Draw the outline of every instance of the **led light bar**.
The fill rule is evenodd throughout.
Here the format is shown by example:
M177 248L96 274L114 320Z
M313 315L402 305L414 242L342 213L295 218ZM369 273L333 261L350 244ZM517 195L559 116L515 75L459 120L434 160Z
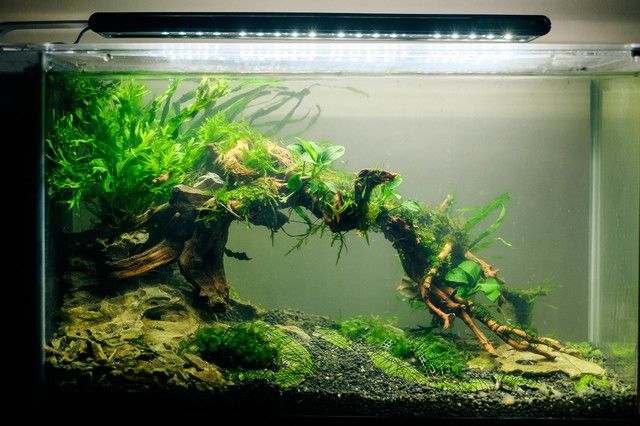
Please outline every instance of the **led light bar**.
M442 42L527 42L547 34L551 27L550 19L541 15L440 15L382 14L286 13L135 13L94 13L89 20L89 28L96 33L108 38L178 38L301 39L364 40L422 40Z

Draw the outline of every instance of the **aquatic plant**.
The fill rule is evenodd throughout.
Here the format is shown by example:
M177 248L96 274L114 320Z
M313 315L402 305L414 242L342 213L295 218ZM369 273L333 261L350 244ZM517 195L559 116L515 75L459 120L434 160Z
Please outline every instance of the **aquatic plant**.
M352 340L370 344L386 349L388 353L397 358L406 360L411 359L427 373L443 375L459 375L466 366L466 357L453 342L441 336L430 334L424 334L412 337L405 334L402 330L397 328L392 324L383 322L380 318L373 316L360 316L339 323L339 330L342 335Z
M360 316L339 323L339 329L341 334L350 339L367 343L386 348L393 356L400 358L407 358L413 355L411 341L405 336L403 331L394 327L392 324L385 323L377 317L373 316Z
M154 205L167 201L173 187L197 172L197 163L202 161L206 141L192 136L186 128L187 123L203 109L228 93L228 84L221 80L205 80L199 84L192 103L171 109L171 101L180 80L174 80L163 94L149 101L144 100L150 94L145 84L132 80L104 83L101 90L94 93L95 97L81 106L65 112L55 119L47 139L49 162L47 172L47 178L52 197L78 210L82 202L102 223L109 225L123 225ZM63 91L77 92L75 85L86 87L85 78L65 80Z
M177 184L192 183L210 159L205 149L207 144L222 140L235 144L241 137L250 137L255 140L258 133L247 124L234 123L236 119L254 122L286 106L293 99L298 100L309 91L292 92L276 85L276 80L247 79L237 82L221 79L203 79L195 89L187 92L178 99L173 99L182 80L173 79L164 93L149 100L150 91L144 82L128 78L105 81L93 76L50 76L49 84L58 90L50 91L62 96L48 100L55 108L47 138L47 180L52 198L78 211L83 205L104 225L117 226L131 224L137 216L151 208L168 201L171 191ZM301 106L297 102L288 112L284 119L266 122L268 132L277 132L289 123L301 120L292 115ZM255 149L247 160L248 165L255 166L268 161L268 153ZM265 102L262 107L243 118L243 112L257 101ZM262 172L266 174L275 171L267 166Z
M245 323L240 323L229 326L221 324L213 327L205 327L198 329L194 336L184 341L178 352L190 351L197 353L205 359L229 370L229 374L232 379L241 381L254 380L272 381L280 387L285 388L301 383L305 377L314 371L314 365L308 351L294 339L283 332L261 321L256 321Z
M440 336L432 334L425 334L411 339L411 346L414 355L426 371L432 373L456 375L460 375L467 365L467 358L463 352L451 341Z

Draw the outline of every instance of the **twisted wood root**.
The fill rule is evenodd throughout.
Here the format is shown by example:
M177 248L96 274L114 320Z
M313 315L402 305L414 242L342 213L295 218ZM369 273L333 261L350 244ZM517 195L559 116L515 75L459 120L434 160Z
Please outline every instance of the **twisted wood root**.
M447 330L450 326L450 317L457 314L474 334L489 355L498 356L494 346L476 324L474 318L482 323L506 343L515 349L521 351L529 351L543 356L548 359L556 359L554 355L540 345L547 346L557 350L563 350L562 345L556 340L532 335L524 330L511 326L501 324L486 313L476 308L472 301L464 299L456 294L456 290L442 283L432 284L433 277L438 273L438 267L434 266L428 273L423 283L419 284L420 294L425 303L431 311L443 320L443 328ZM498 270L493 269L490 265L470 252L466 252L464 257L477 263L482 267L484 278L493 278L502 283L503 281L497 277ZM447 257L453 248L448 242L438 256L441 262Z

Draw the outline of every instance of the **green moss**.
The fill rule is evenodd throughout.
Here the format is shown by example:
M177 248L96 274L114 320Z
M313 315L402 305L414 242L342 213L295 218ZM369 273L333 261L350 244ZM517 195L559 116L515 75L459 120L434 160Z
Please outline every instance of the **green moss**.
M235 187L220 189L210 194L215 197L216 202L201 209L201 214L198 220L213 226L221 217L231 213L238 219L244 221L247 225L251 222L275 229L282 225L277 215L278 199L279 195L272 179L266 178L259 178L246 185L241 184Z
M454 343L440 336L431 334L428 334L411 339L411 345L415 356L427 371L434 371L443 374L459 375L466 367L467 361L466 357L457 347Z
M333 329L323 328L316 328L314 335L323 339L329 342L338 347L349 350L353 350L351 342L342 335L337 331Z
M349 339L370 344L387 349L391 355L401 359L410 359L427 372L448 375L460 375L466 366L466 355L451 341L437 335L427 334L415 337L409 337L401 330L388 323L385 323L377 317L365 317L361 316L339 323L339 329L341 334Z
M293 386L302 382L306 376L314 371L314 365L310 355L303 345L281 331L261 321L242 323L227 326L222 324L212 327L200 328L193 337L185 341L181 346L179 352L191 351L199 354L202 358L227 369L229 377L233 380L243 381L250 380L261 380L270 381L283 388Z
M590 387L611 388L612 384L607 377L601 377L601 378L588 374L581 377L575 381L573 385L576 392L583 390Z
M305 377L313 372L315 367L309 353L304 346L285 333L261 321L257 321L255 326L259 329L273 342L277 344L279 348L279 369L273 373L272 379L279 387L286 388L299 384L305 379Z
M276 368L280 347L277 343L272 341L262 328L253 323L242 323L228 327L219 326L199 328L190 344L204 359L222 367L236 369L250 370Z
M359 341L387 348L390 353L399 358L406 358L412 356L412 350L410 342L401 330L398 329L374 316L369 317L361 316L339 323L340 333L351 340Z

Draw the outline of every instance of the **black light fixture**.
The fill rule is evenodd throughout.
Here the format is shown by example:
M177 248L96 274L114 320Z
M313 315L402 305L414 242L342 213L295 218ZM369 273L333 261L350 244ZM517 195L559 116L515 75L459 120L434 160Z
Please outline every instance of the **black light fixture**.
M550 20L543 15L453 15L377 14L352 13L346 14L324 13L161 13L134 12L130 13L94 13L89 20L89 29L105 37L114 38L214 38L287 39L382 40L421 40L447 42L527 42L549 33L551 25Z

